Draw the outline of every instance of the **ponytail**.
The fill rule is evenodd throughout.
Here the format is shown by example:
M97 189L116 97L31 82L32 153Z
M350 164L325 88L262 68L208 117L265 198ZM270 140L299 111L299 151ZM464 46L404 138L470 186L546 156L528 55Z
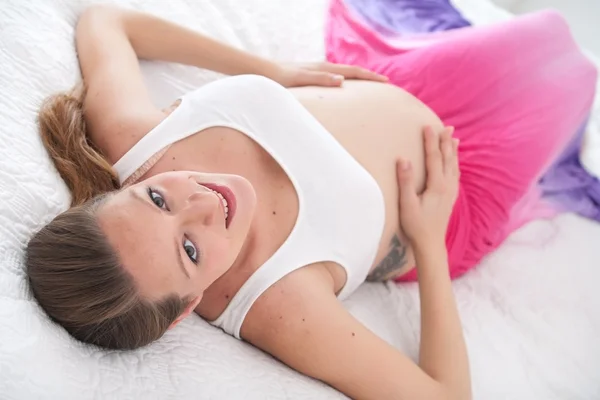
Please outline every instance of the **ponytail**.
M79 205L96 196L119 188L119 180L111 165L89 140L87 136L83 108L83 100L85 96L85 90L81 89L70 92L54 95L45 100L38 115L38 119L42 141L56 168L72 194L72 206Z

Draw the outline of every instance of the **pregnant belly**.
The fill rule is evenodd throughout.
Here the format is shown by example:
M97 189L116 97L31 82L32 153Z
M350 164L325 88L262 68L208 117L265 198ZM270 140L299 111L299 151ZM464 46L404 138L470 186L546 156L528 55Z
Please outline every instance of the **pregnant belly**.
M440 119L427 107L412 95L392 85L365 81L346 81L343 88L324 88L310 87L291 90L300 101L325 127L356 160L370 173L380 186L385 200L386 223L376 259L371 269L373 278L377 280L400 275L414 265L411 249L405 249L406 241L399 229L398 214L398 187L396 177L396 161L400 158L411 160L416 174L417 190L423 190L425 178L424 153L421 133L424 126L429 125L437 129L443 127Z

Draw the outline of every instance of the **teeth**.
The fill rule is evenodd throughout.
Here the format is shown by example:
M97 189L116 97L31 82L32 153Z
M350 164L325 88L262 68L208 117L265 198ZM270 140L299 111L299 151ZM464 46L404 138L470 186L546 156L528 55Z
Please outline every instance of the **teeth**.
M222 194L212 189L208 188L207 189L214 193L220 198L223 205L225 214L225 218L227 219L229 210L227 201Z

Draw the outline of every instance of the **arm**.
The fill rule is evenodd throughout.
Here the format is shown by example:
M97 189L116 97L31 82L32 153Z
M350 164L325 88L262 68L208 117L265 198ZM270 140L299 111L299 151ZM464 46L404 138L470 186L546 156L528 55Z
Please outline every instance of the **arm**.
M125 34L128 38L135 53L140 59L160 60L194 66L211 70L228 75L249 74L263 75L268 77L275 76L278 71L279 64L261 57L254 55L213 39L198 32L146 13L125 9L102 7L103 12L112 14L115 19L119 21Z
M458 140L452 138L453 128L448 128L438 135L434 134L432 128L424 128L424 146L426 158L426 189L420 197L415 190L414 175L410 163L402 162L398 163L399 202L401 224L413 247L417 266L421 304L421 330L420 365L430 376L443 383L458 400L470 398L470 378L467 352L459 317L451 285L445 242L447 226L457 196L460 172L458 165Z
M114 148L114 136L119 137L119 150L113 151L113 158L117 158L164 118L164 114L152 104L140 70L138 58L154 59L181 63L208 69L227 74L258 74L266 76L287 87L306 85L339 86L342 82L334 77L366 79L385 81L385 78L360 68L322 63L299 66L280 64L237 49L194 31L145 13L104 5L96 5L85 10L79 18L76 30L76 42L79 61L87 91L85 100L86 118L92 139L101 149Z
M425 249L415 248L416 262L419 267L419 287L421 307L421 335L419 365L431 377L444 384L448 391L455 395L450 398L459 399L469 399L471 395L471 386L467 353L458 312L449 277L446 250L444 245L441 243Z
M325 271L309 266L290 274L275 284L256 301L242 326L242 338L271 354L297 371L326 383L354 399L433 399L458 399L443 382L432 377L410 359L369 330L344 309L333 293L331 278Z
M229 75L250 74L262 75L274 80L287 87L305 85L339 86L344 78L354 78L387 81L385 77L357 67L331 64L327 63L307 64L295 66L278 63L236 48L227 44L220 42L198 32L146 13L122 9L112 9L112 13L120 22L136 54L142 59L159 60L184 64L206 69Z
M84 101L86 119L89 135L96 146L114 162L160 122L166 115L152 103L140 69L139 58L150 58L160 60L180 62L232 74L250 73L268 75L276 68L276 64L215 41L200 34L148 14L106 5L96 5L86 9L79 18L76 30L76 44L80 66L87 91Z

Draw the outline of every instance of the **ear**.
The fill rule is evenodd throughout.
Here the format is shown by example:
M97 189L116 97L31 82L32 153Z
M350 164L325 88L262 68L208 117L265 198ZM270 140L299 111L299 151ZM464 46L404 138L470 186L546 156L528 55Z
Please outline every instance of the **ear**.
M169 330L173 328L193 312L200 302L202 298L202 296L198 296L194 298L193 298L185 309L171 324L168 329L170 329Z

